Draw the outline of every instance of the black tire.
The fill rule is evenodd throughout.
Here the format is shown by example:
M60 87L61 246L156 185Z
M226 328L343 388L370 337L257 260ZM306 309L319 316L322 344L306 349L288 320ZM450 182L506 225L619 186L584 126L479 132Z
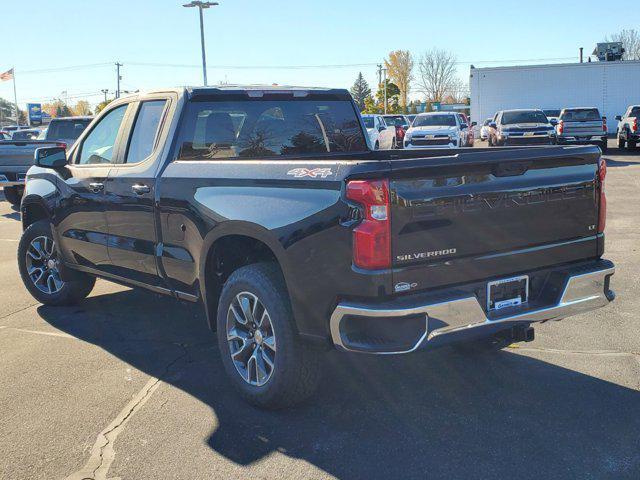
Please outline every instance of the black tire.
M392 142L391 150L392 149L396 149L398 148L397 143L397 141L395 137Z
M379 150L380 146L379 147L379 143L377 140L374 146L374 150Z
M3 190L6 199L11 205L15 207L19 207L22 199L23 193L23 188L16 186L12 186L10 187L5 187Z
M51 249L53 253L51 259L55 262L57 258L57 252L53 241L50 222L43 220L34 223L27 228L22 235L18 247L17 257L20 274L23 282L28 291L36 300L45 305L57 306L66 305L72 305L77 303L89 295L95 283L95 278L86 274L78 272L73 272L73 279L68 279L62 283L60 289L51 293L47 293L38 287L28 272L27 257L33 241L38 238L45 237L51 242Z
M600 147L603 154L607 152L608 148L608 140L606 139L600 143Z
M321 371L320 365L322 354L318 349L301 341L296 332L293 316L284 280L278 266L272 263L260 263L246 266L237 270L229 277L222 290L218 307L217 322L217 338L224 368L234 387L246 401L255 406L268 409L282 409L301 403L314 393L319 382ZM230 309L231 305L239 296L248 294L255 296L260 301L268 315L276 348L272 357L273 367L263 385L251 384L251 369L247 358L246 378L236 366L231 356L231 348L227 335L228 315L237 326ZM246 342L252 344L245 352L257 355L256 348L268 351L263 345L258 345L257 334L247 336L248 340L236 340L242 343L233 347L238 351L243 350ZM255 378L258 379L257 364L254 363Z
M625 140L621 137L620 133L618 131L617 138L617 147L620 149L625 148L626 144Z
M631 140L627 140L627 147L626 145L627 150L634 150L636 147L636 141Z

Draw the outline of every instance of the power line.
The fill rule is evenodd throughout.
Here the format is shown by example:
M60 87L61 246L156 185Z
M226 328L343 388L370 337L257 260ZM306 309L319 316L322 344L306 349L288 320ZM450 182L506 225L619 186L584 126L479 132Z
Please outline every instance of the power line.
M21 75L28 74L45 73L49 73L65 71L70 71L88 69L96 68L111 65L111 63L98 63L94 64L90 64L78 65L59 67L53 67L40 69L30 70L17 70Z

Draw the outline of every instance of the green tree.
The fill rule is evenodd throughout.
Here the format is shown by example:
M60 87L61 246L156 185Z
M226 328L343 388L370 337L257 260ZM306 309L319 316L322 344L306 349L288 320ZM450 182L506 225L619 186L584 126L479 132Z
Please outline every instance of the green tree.
M108 100L106 101L101 102L95 107L94 114L96 115L102 111L112 100Z
M360 71L350 91L350 92L356 103L362 111L365 107L365 99L371 95L371 90L368 84L364 78Z
M370 95L365 98L364 104L364 108L362 112L362 113L369 114L375 114L380 113L380 111L374 99L371 95Z
M401 109L399 103L400 91L397 85L396 85L387 79L386 82L387 106L387 113L400 113ZM378 107L380 112L384 112L384 90L382 84L380 84L379 89L376 93L376 98Z

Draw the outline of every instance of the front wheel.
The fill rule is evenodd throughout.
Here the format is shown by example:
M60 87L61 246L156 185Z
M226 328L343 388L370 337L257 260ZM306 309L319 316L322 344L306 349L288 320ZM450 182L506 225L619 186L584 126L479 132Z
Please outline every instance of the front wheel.
M5 187L3 191L6 199L11 205L15 207L19 207L20 205L23 194L23 188L16 186L12 186L10 187Z
M95 283L95 278L79 272L74 272L74 278L63 282L60 273L60 259L52 235L50 222L42 220L34 223L25 230L18 245L18 266L23 283L32 296L41 303L47 305L73 305L88 296Z
M379 143L377 140L374 146L374 150L379 150L380 146L379 147Z
M603 154L607 152L608 147L608 143L607 139L605 139L601 142L600 147Z
M624 139L621 137L620 132L617 132L617 147L620 149L624 148L626 143Z
M224 368L233 385L246 401L261 408L278 409L292 406L303 401L315 392L320 376L321 353L315 348L302 342L295 329L293 316L284 280L278 266L269 262L245 266L235 271L225 283L219 301L217 317L217 338Z

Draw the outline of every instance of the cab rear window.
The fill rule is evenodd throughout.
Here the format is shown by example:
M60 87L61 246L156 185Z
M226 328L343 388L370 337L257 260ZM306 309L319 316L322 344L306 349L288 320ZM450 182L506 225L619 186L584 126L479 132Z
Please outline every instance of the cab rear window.
M351 102L336 100L308 100L304 99L284 100L247 99L226 101L195 101L188 104L180 136L179 160L196 160L256 158L344 152L361 152L367 150L365 139Z
M601 117L598 109L567 109L562 112L560 119L566 121L600 121Z

